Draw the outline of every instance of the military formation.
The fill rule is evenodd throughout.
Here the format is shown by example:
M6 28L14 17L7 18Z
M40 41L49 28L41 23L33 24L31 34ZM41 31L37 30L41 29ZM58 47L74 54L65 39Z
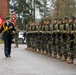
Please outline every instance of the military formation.
M59 59L62 61L64 61L70 64L71 63L73 63L73 61L76 56L76 18L72 16L73 17L67 18L69 17L65 17L62 19L52 19L54 20L45 19L40 22L33 23L33 22L28 23L28 25L26 27L27 31L26 33L27 49L43 54L44 54L51 57Z

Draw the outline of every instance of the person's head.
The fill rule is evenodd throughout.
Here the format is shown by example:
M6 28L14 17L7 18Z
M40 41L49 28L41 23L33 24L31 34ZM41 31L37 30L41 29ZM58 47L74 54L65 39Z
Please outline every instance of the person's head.
M76 25L76 16L74 22Z
M11 17L10 16L6 16L5 20L7 21L5 22L11 22Z
M69 23L73 23L75 19L75 17L73 16L69 18Z
M63 19L63 23L68 23L69 19L68 17L64 17Z
M58 21L58 24L62 24L63 22L62 18L61 20L60 18Z
M54 19L52 23L55 24L57 23L57 19Z

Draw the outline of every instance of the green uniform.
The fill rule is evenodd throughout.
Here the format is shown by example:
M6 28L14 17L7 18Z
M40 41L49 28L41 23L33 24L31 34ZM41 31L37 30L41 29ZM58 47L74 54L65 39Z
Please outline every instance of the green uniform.
M47 26L47 51L48 55L51 55L52 54L51 47L51 32L50 34L51 30L51 25L50 22Z
M74 36L75 37L74 40L74 58L76 58L76 24L73 25L75 25Z
M63 40L63 46L62 55L62 59L60 60L66 60L68 52L67 54L67 39L68 33L67 35L68 30L67 32L68 28L69 25L66 23L64 23L63 26L63 32L62 36Z
M60 59L62 54L61 53L62 48L61 50L62 42L62 24L57 24L57 40L56 38L57 42L56 40L57 48L56 47L57 51L57 58Z
M68 52L67 61L69 63L73 63L74 53L74 24L73 23L71 24L69 23L68 31L67 44L67 52L68 50L67 54Z
M57 40L56 35L56 24L53 24L52 27L53 31L52 32L52 57L56 57L57 53L56 46L56 38Z
M18 38L19 34L18 36L19 30L20 29L16 29L15 32L14 36L15 40L15 44L16 46L14 47L18 47Z

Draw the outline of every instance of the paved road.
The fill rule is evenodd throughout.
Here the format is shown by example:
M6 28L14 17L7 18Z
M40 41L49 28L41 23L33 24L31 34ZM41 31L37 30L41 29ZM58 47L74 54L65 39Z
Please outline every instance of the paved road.
M76 66L73 64L68 64L64 62L59 61L61 60L56 60L55 58L51 58L44 55L39 54L28 50L25 50L26 45L19 45L19 48L14 48L14 45L12 45L12 53L10 58L6 58L4 55L3 50L3 46L4 45L0 44L0 75L76 75Z

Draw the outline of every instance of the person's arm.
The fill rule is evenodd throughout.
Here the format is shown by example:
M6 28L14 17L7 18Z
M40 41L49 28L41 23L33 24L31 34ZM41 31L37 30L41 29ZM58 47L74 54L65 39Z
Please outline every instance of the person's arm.
M10 23L9 31L10 30L15 31L15 28L13 23Z
M13 23L10 23L9 30L13 33L15 33L15 28Z

